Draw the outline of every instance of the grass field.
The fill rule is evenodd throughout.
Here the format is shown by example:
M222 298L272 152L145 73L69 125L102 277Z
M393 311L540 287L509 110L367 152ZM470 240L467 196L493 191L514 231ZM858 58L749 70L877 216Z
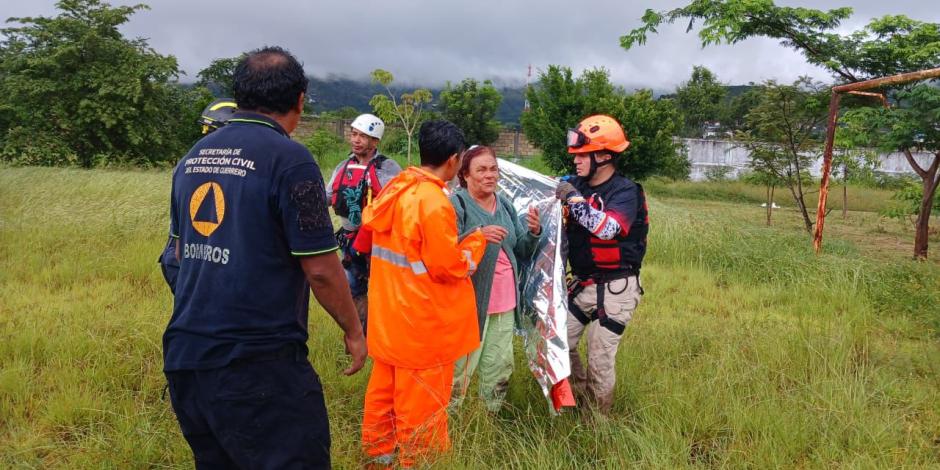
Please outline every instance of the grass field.
M652 219L649 254L642 274L646 295L620 347L614 416L607 419L574 412L552 419L519 353L507 409L495 416L487 414L478 400L469 400L451 422L454 451L435 468L682 468L687 467L940 468L940 264L910 262L912 229L869 212L851 212L844 220L834 211L827 225L825 254L815 257L795 212L785 207L775 214L775 226L765 227L762 208L749 199L735 199L718 190L700 198L694 184L661 182L648 186ZM165 240L170 172L15 168L0 168L0 468L190 468L192 460L163 391L161 337L173 303L155 260ZM356 469L360 462L358 430L367 373L347 378L338 373L345 364L340 331L316 305L311 306L311 359L323 378L332 425L334 466ZM870 207L884 197L859 191L854 207ZM931 239L932 259L940 259L940 242Z

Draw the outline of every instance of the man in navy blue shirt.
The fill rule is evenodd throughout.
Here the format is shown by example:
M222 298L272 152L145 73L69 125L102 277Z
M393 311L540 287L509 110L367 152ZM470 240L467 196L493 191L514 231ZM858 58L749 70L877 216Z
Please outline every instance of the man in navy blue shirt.
M164 360L172 404L183 434L193 451L197 468L329 468L330 437L321 381L307 359L309 290L345 333L345 348L352 357L352 365L343 372L349 376L362 368L367 353L362 330L336 250L321 171L306 148L288 138L300 120L307 83L303 68L291 54L274 46L249 53L235 68L234 94L239 110L225 127L202 138L178 164L174 173L171 201L171 234L178 239L176 255L180 262L173 313L163 338Z

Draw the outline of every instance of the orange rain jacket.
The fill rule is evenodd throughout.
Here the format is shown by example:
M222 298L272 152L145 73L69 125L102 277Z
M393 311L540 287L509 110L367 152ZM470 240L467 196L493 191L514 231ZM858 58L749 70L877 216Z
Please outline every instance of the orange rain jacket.
M363 212L363 227L371 232L372 240L367 343L370 355L376 360L398 367L420 369L450 364L479 346L479 339L474 291L470 278L484 254L486 242L481 231L476 230L459 242L455 212L446 194L444 181L421 168L410 167L389 182L378 196Z

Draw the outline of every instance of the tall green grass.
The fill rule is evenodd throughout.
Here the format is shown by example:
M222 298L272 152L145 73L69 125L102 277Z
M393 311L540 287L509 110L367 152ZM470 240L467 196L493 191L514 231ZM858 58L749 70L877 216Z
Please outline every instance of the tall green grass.
M766 203L766 191L765 187L740 181L705 181L701 182L683 181L674 181L657 178L653 178L643 183L648 193L665 198L675 198L760 204ZM847 191L846 205L850 211L878 212L897 205L891 198L895 191L850 184ZM827 201L827 207L835 211L841 211L843 204L843 186L832 184ZM795 207L794 199L787 187L776 187L774 199L775 203L782 207ZM805 198L814 209L818 198L818 185L811 185L805 189Z
M583 411L550 418L544 400L527 370L519 347L506 410L489 415L478 400L470 400L450 421L454 450L434 468L661 468L740 467L865 468L940 467L940 343L937 338L940 298L940 268L937 264L868 257L866 247L830 235L824 256L813 256L806 235L787 225L767 228L758 220L726 216L744 206L659 196L650 190L653 223L643 281L646 294L619 348L615 411L609 419ZM163 392L161 337L172 303L155 261L165 240L170 172L0 168L0 468L191 468L192 460ZM357 469L360 463L358 432L367 373L348 378L339 373L346 362L339 331L317 305L311 306L311 359L323 378L333 433L334 466Z

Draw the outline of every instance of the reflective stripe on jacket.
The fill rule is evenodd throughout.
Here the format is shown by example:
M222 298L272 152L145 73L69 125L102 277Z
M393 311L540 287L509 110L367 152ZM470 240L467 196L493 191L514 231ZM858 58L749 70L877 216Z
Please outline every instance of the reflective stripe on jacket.
M369 333L367 340L370 355L377 360L399 367L419 369L449 364L479 346L475 296L470 277L483 257L486 242L480 230L472 232L459 242L455 212L444 190L445 182L421 168L410 167L388 183L379 196L363 212L363 227L372 233L372 251L369 296Z

